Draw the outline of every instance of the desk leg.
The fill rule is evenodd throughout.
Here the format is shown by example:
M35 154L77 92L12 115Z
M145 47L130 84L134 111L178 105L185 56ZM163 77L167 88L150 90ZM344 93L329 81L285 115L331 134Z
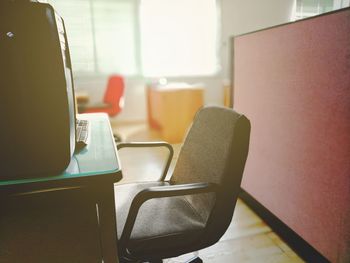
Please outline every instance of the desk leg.
M98 196L98 206L100 230L101 246L102 254L104 263L118 263L117 239L116 220L115 208L114 195L114 187L112 183L112 186L104 187L102 192L100 189Z

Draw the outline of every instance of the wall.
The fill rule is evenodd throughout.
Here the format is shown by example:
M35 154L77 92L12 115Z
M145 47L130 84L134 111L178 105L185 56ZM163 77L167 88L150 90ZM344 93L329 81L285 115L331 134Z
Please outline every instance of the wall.
M119 121L134 121L145 120L147 115L146 111L145 88L146 80L140 77L127 77L125 80L126 89L125 90L125 107L122 112L114 118ZM107 80L108 76L104 75L98 76L81 76L75 77L75 88L77 92L82 91L86 92L90 95L90 99L91 103L94 103L102 101L105 89L107 84Z
M292 20L293 10L295 0L266 0L262 1L256 0L247 0L243 1L239 0L222 0L222 37L221 35L222 43L222 48L221 57L223 65L223 78L230 79L231 72L230 68L230 37L258 30L264 28L288 22Z
M219 39L219 51L222 67L219 73L214 76L202 77L172 78L168 81L187 82L191 84L198 83L203 83L205 87L205 104L223 105L223 83L230 78L230 56L228 43L231 36L253 31L261 28L279 24L289 21L291 17L294 0L266 0L262 1L258 0L248 0L244 1L236 0L218 0L221 7L221 29ZM148 80L141 77L132 77L126 79L126 95L125 108L121 115L118 115L117 120L142 120L146 119L146 113L145 86ZM92 101L101 101L106 83L107 76L81 77L75 78L76 90L86 90L91 96Z

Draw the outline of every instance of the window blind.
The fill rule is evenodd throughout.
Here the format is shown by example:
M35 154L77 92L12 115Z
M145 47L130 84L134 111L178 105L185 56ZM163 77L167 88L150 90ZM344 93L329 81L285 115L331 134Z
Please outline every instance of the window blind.
M334 10L342 8L349 6L350 1L348 0L297 0L296 3L296 7L295 18L296 20L305 18L313 16Z
M102 73L107 74L114 73L118 73L126 75L133 75L137 73L135 53L136 46L135 33L137 10L135 6L137 1L127 0L120 0L116 1L110 0L49 0L48 2L53 5L57 12L64 18L65 22L72 60L73 70L78 73Z
M125 75L164 76L191 76L210 75L216 73L219 67L217 47L218 18L217 13L217 0L84 0L47 0L65 20L73 67L74 75L98 73L104 74L119 73Z

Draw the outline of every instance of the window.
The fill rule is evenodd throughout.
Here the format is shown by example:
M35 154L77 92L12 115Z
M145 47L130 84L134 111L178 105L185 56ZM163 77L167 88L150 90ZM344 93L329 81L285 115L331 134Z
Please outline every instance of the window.
M146 76L169 76L210 75L215 73L218 69L218 64L216 51L217 25L216 0L142 0L140 8L141 30L141 43L142 65L143 71Z
M296 20L305 18L317 15L323 13L349 6L349 0L296 0L296 7L295 18Z
M116 73L127 75L162 76L173 76L208 75L216 73L218 69L217 40L217 17L216 0L73 0L47 0L65 20L73 67L75 74L90 73L101 73L105 74Z
M117 72L126 75L133 75L137 74L137 69L135 51L137 43L135 33L135 29L137 25L137 10L135 7L138 1L128 0L120 0L116 1L110 0L48 0L49 3L53 5L57 12L64 18L65 22L72 59L73 69L76 73L103 73L107 74Z

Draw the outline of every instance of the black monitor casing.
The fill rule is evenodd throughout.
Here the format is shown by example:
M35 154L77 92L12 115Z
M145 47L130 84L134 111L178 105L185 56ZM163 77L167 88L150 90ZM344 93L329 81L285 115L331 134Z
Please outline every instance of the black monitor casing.
M75 144L75 117L74 94L71 65L68 46L63 22L50 5L39 3L23 3L9 2L0 4L0 141L0 179L9 179L55 175L59 174L67 167L74 152Z

